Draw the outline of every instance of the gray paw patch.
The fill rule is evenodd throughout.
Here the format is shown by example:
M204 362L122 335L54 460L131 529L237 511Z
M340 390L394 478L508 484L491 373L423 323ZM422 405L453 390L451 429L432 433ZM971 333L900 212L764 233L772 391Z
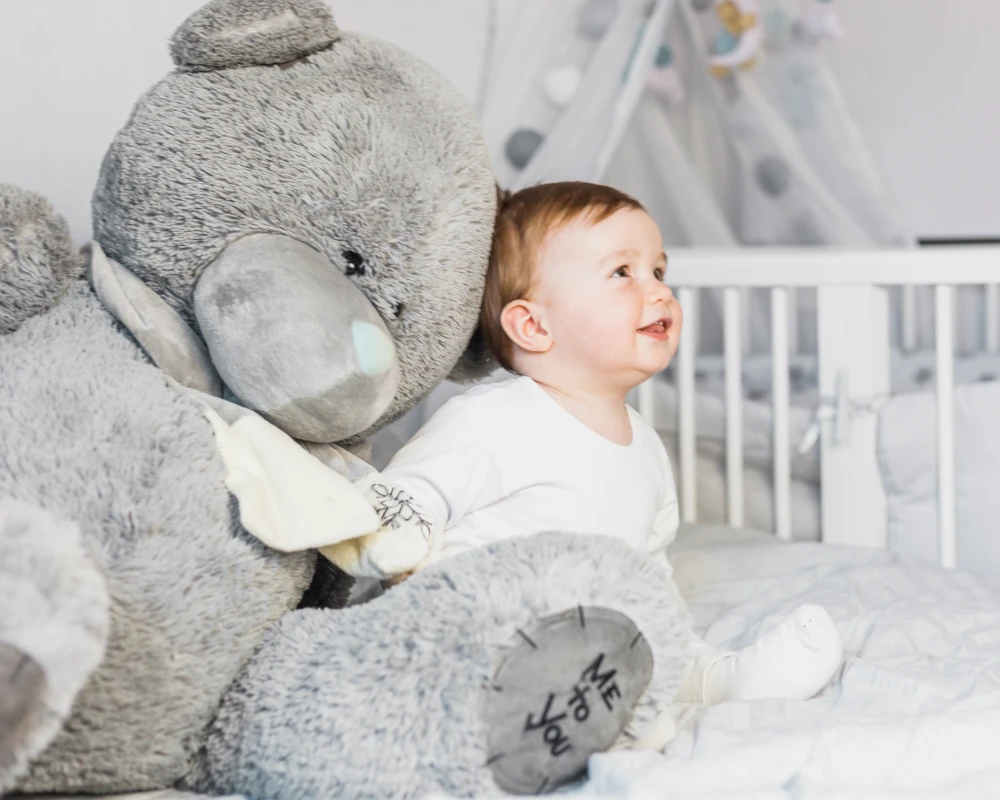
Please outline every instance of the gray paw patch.
M520 630L497 668L491 685L486 688L484 711L487 730L488 765L499 788L514 794L543 794L583 776L589 755L609 749L627 725L635 705L650 684L653 671L652 649L632 620L620 613L601 607L580 608L540 619L529 628Z

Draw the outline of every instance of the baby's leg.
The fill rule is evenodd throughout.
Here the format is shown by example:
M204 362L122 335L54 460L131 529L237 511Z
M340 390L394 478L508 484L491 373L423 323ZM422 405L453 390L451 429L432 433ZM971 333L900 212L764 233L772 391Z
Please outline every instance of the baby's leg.
M806 699L813 697L828 683L842 662L842 641L835 624L823 608L813 605L803 605L777 627L740 651L721 651L696 638L692 643L691 661L677 700L688 703L717 703L727 700L752 700L765 698Z

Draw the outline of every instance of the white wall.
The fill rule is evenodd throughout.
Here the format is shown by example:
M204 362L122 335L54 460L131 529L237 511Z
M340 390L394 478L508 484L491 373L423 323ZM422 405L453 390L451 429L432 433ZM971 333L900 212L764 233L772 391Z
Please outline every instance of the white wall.
M81 243L90 238L90 199L104 152L141 94L172 69L167 43L171 33L206 0L0 0L0 182L13 183L46 195L69 222L75 239ZM409 49L445 73L471 100L475 95L485 36L485 1L466 0L330 0L337 22L344 29L370 33Z
M1000 236L1000 89L1000 48L996 47L1000 26L999 0L838 0L835 4L845 29L845 40L828 48L829 59L840 80L846 98L903 216L919 236Z
M991 83L1000 71L1000 50L993 41L1000 30L999 0L836 0L848 37L826 50L874 156L903 213L920 236L1000 235L1000 148L992 146L1000 129L1000 95ZM102 155L139 95L170 69L167 37L204 0L0 0L0 181L13 182L47 195L68 219L79 242L90 236L89 203ZM372 33L404 46L445 72L471 100L476 94L484 49L486 0L329 0L342 27Z

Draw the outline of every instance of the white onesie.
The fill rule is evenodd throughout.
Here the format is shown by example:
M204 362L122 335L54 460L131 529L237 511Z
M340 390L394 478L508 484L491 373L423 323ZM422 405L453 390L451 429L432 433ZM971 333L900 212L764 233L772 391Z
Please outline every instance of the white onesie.
M660 559L669 568L665 552L678 528L678 506L671 467L664 447L656 432L630 407L633 436L630 446L616 445L575 418L527 376L477 387L447 402L381 472L384 479L412 495L430 526L431 555L427 563L502 539L549 531L605 535L622 539Z
M427 563L498 540L552 530L617 537L653 555L670 570L665 550L677 534L678 506L671 467L663 444L653 429L633 409L629 409L633 435L630 446L616 445L577 420L528 377L519 378L478 387L446 403L390 463L381 476L415 499L430 530L431 554ZM677 700L696 703L769 698L804 699L814 696L830 679L842 660L842 642L835 624L821 607L805 605L749 646L736 653L713 648L689 631L689 662ZM662 748L675 731L670 713L647 733L642 746Z

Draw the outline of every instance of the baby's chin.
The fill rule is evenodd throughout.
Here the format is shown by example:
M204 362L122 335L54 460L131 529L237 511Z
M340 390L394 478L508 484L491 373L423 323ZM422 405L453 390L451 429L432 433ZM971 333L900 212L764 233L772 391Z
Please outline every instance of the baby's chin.
M618 374L628 374L632 376L629 382L633 384L633 388L653 377L667 368L671 360L670 358L659 358L655 359L645 358L635 360L624 370L620 370Z

